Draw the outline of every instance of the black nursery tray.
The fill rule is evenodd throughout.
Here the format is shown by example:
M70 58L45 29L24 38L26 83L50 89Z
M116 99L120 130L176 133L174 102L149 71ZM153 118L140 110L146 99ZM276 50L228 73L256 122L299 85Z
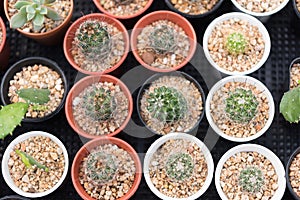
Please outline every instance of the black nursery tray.
M300 56L300 22L297 18L292 7L292 1L281 11L270 18L265 24L271 36L272 47L270 56L265 65L256 72L250 75L262 81L269 89L273 95L276 107L276 113L271 127L263 136L251 142L263 145L270 149L280 158L285 166L290 155L300 144L300 126L287 123L279 113L279 103L283 94L288 88L289 64L296 57ZM68 63L64 56L62 45L50 47L41 45L19 34L17 31L9 29L7 20L8 37L11 50L9 65L11 65L21 59L31 56L40 56L49 58L57 62L63 69L71 87L82 75L77 73ZM53 134L59 138L65 145L69 153L70 167L76 153L86 140L78 136L67 123L63 108L58 115L48 121L32 124L28 123L24 123L14 131L13 136L9 136L0 142L0 163L6 148L10 142L20 134L33 130L42 130ZM132 120L128 127L122 132L116 136L128 142L141 156L141 160L143 163L143 155L149 147L158 137L150 133L140 122L135 107L134 110ZM129 54L123 65L111 74L117 77L125 79L125 82L133 93L134 105L136 105L136 99L139 87L146 78L153 74L139 66L132 53ZM206 134L209 127L205 116L196 132L196 136L206 143L212 153L215 165L223 154L232 147L239 144L227 141L212 134ZM221 6L216 13L201 19L189 19L193 25L197 34L199 44L201 44L204 32L209 23L215 18L224 13L234 11L234 7L229 0L226 0ZM69 167L69 172L62 186L53 193L40 199L81 199L73 187ZM199 72L200 65L207 65L200 46L198 46L198 51L194 58L201 61L199 63L195 62L197 66L190 64L181 69L186 72L198 80L203 88L206 95L212 83L205 82ZM75 0L75 9L73 15L73 21L85 14L95 12L99 12L91 0ZM132 199L157 199L147 186L143 178L140 185ZM213 180L209 188L200 199L214 200L219 199ZM1 174L0 179L0 198L14 193L6 184ZM144 14L157 10L168 9L163 0L155 0L152 6ZM129 31L134 25L140 17L122 21ZM288 200L292 199L292 197L287 189L283 199ZM205 75L211 72L206 70ZM0 14L4 19L4 13ZM141 76L135 76L139 72Z

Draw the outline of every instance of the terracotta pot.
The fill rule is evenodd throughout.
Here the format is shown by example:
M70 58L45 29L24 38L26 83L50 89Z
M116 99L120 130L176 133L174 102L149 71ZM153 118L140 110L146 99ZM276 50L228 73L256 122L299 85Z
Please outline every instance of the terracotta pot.
M99 10L105 14L110 16L114 18L123 19L128 19L136 17L142 14L143 13L150 7L153 2L153 0L149 0L147 4L141 9L137 12L130 15L126 15L122 16L115 15L106 10L100 3L100 0L93 0L94 2L94 3Z
M2 42L0 45L0 71L4 71L6 68L8 64L9 58L10 49L9 45L7 41L6 34L6 28L4 23L1 17L0 18L0 25L2 32L3 37Z
M94 75L98 75L112 72L113 71L119 67L125 60L129 51L129 38L128 33L124 25L119 21L113 18L106 15L97 13L93 13L93 14L86 15L76 20L69 28L66 34L65 35L63 46L64 50L64 53L69 63L77 70L85 74ZM104 71L96 72L86 71L88 70L83 69L75 62L72 54L71 53L72 47L72 43L74 39L76 30L77 30L82 23L86 21L87 20L98 20L106 22L110 24L112 24L119 30L123 33L123 36L125 40L125 50L124 55L123 55L118 63L110 68Z
M176 13L169 11L161 10L163 11L157 11L146 15L139 20L134 27L131 36L131 46L133 54L139 63L150 70L158 72L168 72L180 69L181 68L187 64L192 58L196 50L197 40L196 34L192 26L189 21L180 15ZM141 32L144 27L158 20L168 20L176 24L182 28L185 32L185 33L189 38L190 43L190 47L188 55L182 63L175 67L168 69L161 69L153 67L145 63L141 57L139 55L137 49L137 37Z
M128 114L125 120L121 126L113 132L109 134L105 135L106 136L114 136L124 129L128 123L131 117L133 110L133 102L131 94L126 85L120 80L112 76L108 75L103 75L101 76L88 76L82 79L73 86L70 91L67 97L65 107L66 118L67 118L69 124L73 129L75 131L80 135L86 138L92 139L100 137L104 137L102 136L92 135L85 131L81 128L79 126L75 120L73 114L73 110L72 106L73 100L76 97L87 87L95 83L102 82L111 82L115 84L120 86L121 89L124 93L128 100Z
M86 200L94 200L85 190L83 186L80 184L79 177L79 168L83 158L87 156L91 150L100 145L107 144L114 144L123 149L127 151L135 162L136 172L134 181L132 186L130 189L123 197L119 198L119 200L126 200L130 198L136 191L137 190L141 180L142 174L142 170L140 160L138 155L136 152L129 144L122 140L117 138L109 137L101 137L103 138L98 138L90 141L83 146L77 153L73 161L72 167L71 170L71 175L73 184L76 190L81 197Z
M64 34L66 31L69 25L70 20L71 21L74 5L74 4L73 0L71 0L71 4L70 11L65 19L62 24L61 24L57 27L47 32L43 33L30 33L22 31L19 27L19 29L17 29L20 33L29 38L33 39L42 44L47 45L56 45L60 43L63 38ZM5 14L8 20L10 20L8 8L8 0L4 0L4 8Z

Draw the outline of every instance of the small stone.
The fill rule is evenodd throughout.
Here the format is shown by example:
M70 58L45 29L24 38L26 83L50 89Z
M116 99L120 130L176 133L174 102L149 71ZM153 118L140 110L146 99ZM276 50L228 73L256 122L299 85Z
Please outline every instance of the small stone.
M153 63L155 58L154 59L154 55L152 53L148 52L144 52L142 55L142 58L145 63L149 65Z

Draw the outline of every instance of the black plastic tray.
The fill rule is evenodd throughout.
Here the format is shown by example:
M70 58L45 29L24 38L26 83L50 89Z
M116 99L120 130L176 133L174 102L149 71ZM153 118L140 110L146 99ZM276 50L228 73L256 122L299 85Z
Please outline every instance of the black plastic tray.
M279 113L279 103L284 91L288 90L288 72L290 62L296 57L300 56L300 35L299 31L300 23L292 7L292 2L288 2L290 3L281 11L270 18L265 24L270 34L272 43L272 47L270 56L265 65L251 76L257 78L267 86L273 95L276 107L276 113L271 127L263 136L251 142L263 145L272 150L281 160L285 166L290 155L300 144L300 126L287 123ZM64 56L62 45L51 47L41 45L21 35L17 31L9 29L7 20L8 38L11 49L10 61L10 65L23 58L31 56L43 56L54 60L62 67L71 86L81 75L70 66ZM13 136L9 136L0 142L0 163L4 152L10 142L19 135L25 132L33 130L42 130L56 135L66 146L69 154L70 166L76 153L85 141L74 132L68 124L62 108L60 113L53 118L44 122L32 124L28 123L24 123L14 131ZM157 136L148 137L152 134L144 128L133 130L129 128L116 136L123 139L133 146L142 157L152 143L159 137ZM229 149L234 146L238 145L238 143L230 142L212 135L211 138L217 138L217 143L213 146L213 139L205 139L207 130L209 126L205 116L200 124L196 136L206 143L209 147L213 147L211 152L216 166L221 156ZM215 14L199 19L189 19L196 31L199 43L202 44L202 39L205 29L212 20L223 13L235 11L234 7L231 2L227 0L221 6ZM40 199L81 199L75 190L72 183L69 168L69 173L62 186L53 193ZM92 1L82 0L75 0L75 9L73 15L73 21L85 14L95 12L99 12ZM115 76L120 77L130 70L139 65L130 52L127 58L122 66L111 74ZM140 185L136 193L131 199L158 199L147 186L143 178ZM187 65L181 70L188 73L199 81L207 96L208 89L202 79L200 74L194 69L192 65ZM219 199L213 180L211 185L204 195L200 199L214 200ZM14 193L6 184L1 174L0 179L0 198ZM163 0L154 0L153 4L145 14L157 10L168 9ZM122 21L129 31L134 25L140 17ZM130 82L125 82L133 92L133 97L135 101L138 90ZM132 118L134 122L141 126L135 107ZM124 132L134 133L140 135L149 136L144 139L127 134ZM293 199L287 189L283 199L288 200ZM141 70L144 76L153 74L146 70ZM5 16L2 12L0 16ZM2 78L3 72L0 76Z

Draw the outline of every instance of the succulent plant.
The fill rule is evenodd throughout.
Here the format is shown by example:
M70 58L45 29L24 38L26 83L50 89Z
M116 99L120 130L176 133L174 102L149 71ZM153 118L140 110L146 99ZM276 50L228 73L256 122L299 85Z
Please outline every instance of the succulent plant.
M285 93L284 94L281 100L280 105L280 112L284 117L285 119L291 123L298 123L300 119L300 87L295 87L297 88L294 88Z
M187 108L187 102L184 96L178 91L174 88L162 86L161 87L155 88L153 92L149 94L149 96L147 99L148 104L147 109L150 113L152 117L165 122L173 122L181 119L185 116L188 109Z
M149 38L150 43L150 47L155 51L160 54L162 54L174 51L175 48L177 44L176 43L175 34L174 30L170 27L166 25L162 25L160 26L156 26L152 31Z
M238 177L239 184L242 188L242 190L251 193L259 192L264 185L264 178L263 174L261 170L255 167L250 167L245 169L244 169L240 172L239 179Z
M88 180L96 184L97 185L101 185L110 181L113 179L116 173L118 165L117 160L115 156L106 152L100 151L96 151L90 153L87 158L85 169L85 173L86 175Z
M97 120L103 121L109 119L116 108L116 104L115 99L111 94L111 92L108 88L107 90L103 88L99 88L92 91L84 96L84 104L86 107L86 114L93 118Z
M247 47L247 41L244 36L244 35L240 33L235 32L230 34L229 34L227 38L226 37L225 46L226 48L229 53L235 55L240 54L242 54L246 51Z
M28 108L28 104L27 103L23 103L19 102L17 103L15 103L7 105L2 107L0 111L0 139L4 139L8 134L12 134L12 133L16 127L16 126L20 125L20 124L26 113Z
M21 89L17 91L17 93L19 96L20 97L29 103L36 104L43 104L47 103L50 99L49 97L50 93L50 90L48 89L41 89L31 88L27 88L25 89Z
M46 17L51 19L55 21L63 19L59 16L59 14L50 6L56 1L54 0L18 0L14 6L18 11L15 15L13 15L10 21L11 28L19 28L25 25L26 22L28 22L32 21L34 31L38 32L42 28L45 18Z
M241 88L237 88L237 89L229 94L229 97L224 101L226 101L226 105L225 110L231 120L232 120L239 123L247 123L253 119L257 112L258 102L255 96L252 92L251 90L246 90Z
M101 62L111 51L112 46L112 42L110 34L108 31L106 26L102 25L100 21L94 20L95 21L89 20L86 21L80 25L79 29L77 30L76 37L78 41L76 44L77 46L85 56L88 59L92 60L96 62Z
M27 168L31 168L34 165L41 169L43 169L47 172L49 172L49 168L42 164L37 161L31 156L22 151L17 149L17 150L14 151L20 156L20 157L22 161L25 165Z
M194 170L194 165L193 158L189 154L179 152L181 153L175 153L170 155L165 165L166 171L167 174L169 178L174 180L181 181L185 180L191 177L192 174Z

